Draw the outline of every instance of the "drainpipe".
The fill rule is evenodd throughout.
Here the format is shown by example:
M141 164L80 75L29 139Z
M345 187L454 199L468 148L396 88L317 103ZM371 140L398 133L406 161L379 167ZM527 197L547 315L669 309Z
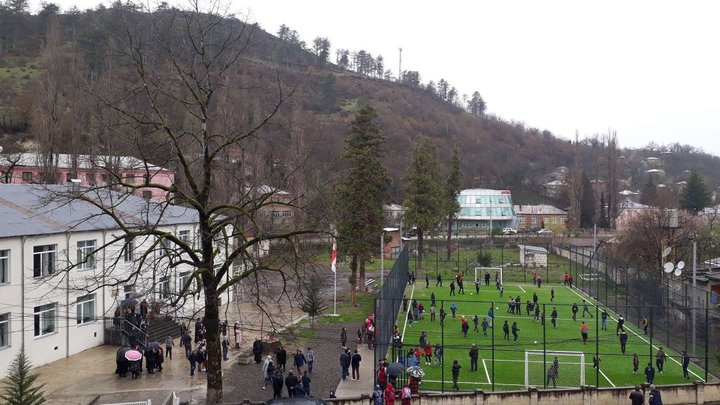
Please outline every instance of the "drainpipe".
M26 304L25 295L25 245L27 238L26 236L21 236L21 272L20 276L21 286L21 306L20 304L21 312L21 347L25 347L25 302Z

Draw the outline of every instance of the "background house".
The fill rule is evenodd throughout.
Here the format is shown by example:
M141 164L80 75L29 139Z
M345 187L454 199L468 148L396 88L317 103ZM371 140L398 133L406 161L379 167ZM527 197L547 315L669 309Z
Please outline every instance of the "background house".
M513 209L512 199L510 190L476 189L467 189L461 191L457 198L460 206L460 210L455 220L455 224L454 228L461 231L466 230L473 230L510 227L514 227L516 219Z
M519 251L519 258L521 266L532 267L547 267L547 263L548 250L542 247L526 245L518 245Z
M517 229L544 228L560 232L566 230L567 212L550 205L515 205L514 210L517 217Z

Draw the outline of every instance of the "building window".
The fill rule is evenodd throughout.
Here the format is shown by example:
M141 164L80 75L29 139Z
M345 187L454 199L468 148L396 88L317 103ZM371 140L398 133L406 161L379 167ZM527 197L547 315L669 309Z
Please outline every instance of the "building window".
M43 336L55 332L56 304L55 303L36 307L34 309L34 336Z
M66 179L65 179L68 184L71 181L72 177L70 172L67 172L66 175Z
M9 283L10 271L10 267L9 263L10 257L9 258L10 250L0 250L0 284Z
M130 262L134 261L134 240L130 239L125 244L123 248L123 257L125 262Z
M151 200L152 198L152 191L147 190L143 190L142 193L142 198L146 200Z
M10 346L10 313L6 313L4 314L0 314L0 348Z
M124 287L124 291L125 299L135 298L134 297L134 285L125 285Z
M190 230L181 230L180 232L179 230L178 236L179 240L183 242L183 243L190 244L191 240Z
M95 320L95 294L92 294L77 298L76 309L76 324L83 324L91 322Z
M100 177L102 185L107 185L108 183L108 175L106 174L101 174Z
M85 241L79 241L77 244L77 266L79 270L95 269L95 261L94 252L96 245L96 240L87 240Z
M536 226L538 224L538 220L537 217L532 217L531 222L533 226Z
M191 271L187 271L183 272L180 272L178 276L178 292L179 294L182 290L190 280ZM186 292L191 292L194 290L194 286L192 285L187 288Z
M31 172L22 172L21 174L23 182L30 183L33 181L33 173Z
M171 293L170 286L170 280L169 276L165 276L161 278L160 279L158 285L158 295L160 299L166 299L170 298Z
M33 277L43 277L55 273L55 261L57 245L42 245L33 247Z

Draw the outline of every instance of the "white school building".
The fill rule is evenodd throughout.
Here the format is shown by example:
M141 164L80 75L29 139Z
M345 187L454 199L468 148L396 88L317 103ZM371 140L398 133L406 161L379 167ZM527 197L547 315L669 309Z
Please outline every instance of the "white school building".
M120 301L130 297L157 303L160 308L171 299L190 278L193 269L187 265L170 266L168 261L175 252L165 243L156 244L163 247L145 255L156 240L146 237L106 245L124 233L110 217L101 215L97 207L82 201L57 201L51 187L61 190L62 186L0 185L0 379L5 378L9 366L23 345L34 366L46 364L104 343L104 317L112 317ZM130 228L149 223L185 241L195 241L197 225L197 212L180 206L162 206L141 197L123 195L115 211ZM176 315L190 316L202 303L201 294L196 294L185 301ZM137 277L128 278L140 265L142 270ZM120 195L107 195L113 199Z

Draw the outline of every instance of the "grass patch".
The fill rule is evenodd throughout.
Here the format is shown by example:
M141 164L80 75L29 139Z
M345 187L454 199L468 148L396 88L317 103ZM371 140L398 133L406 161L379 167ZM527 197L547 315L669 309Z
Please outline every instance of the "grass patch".
M350 299L349 295L338 297L338 302L337 311L340 316L325 316L317 318L317 322L332 324L347 323L357 323L358 325L366 319L368 315L374 311L374 302L375 296L372 294L360 294L356 294L356 299L358 306L353 307L350 303ZM328 309L325 314L332 314L332 302L328 302Z

